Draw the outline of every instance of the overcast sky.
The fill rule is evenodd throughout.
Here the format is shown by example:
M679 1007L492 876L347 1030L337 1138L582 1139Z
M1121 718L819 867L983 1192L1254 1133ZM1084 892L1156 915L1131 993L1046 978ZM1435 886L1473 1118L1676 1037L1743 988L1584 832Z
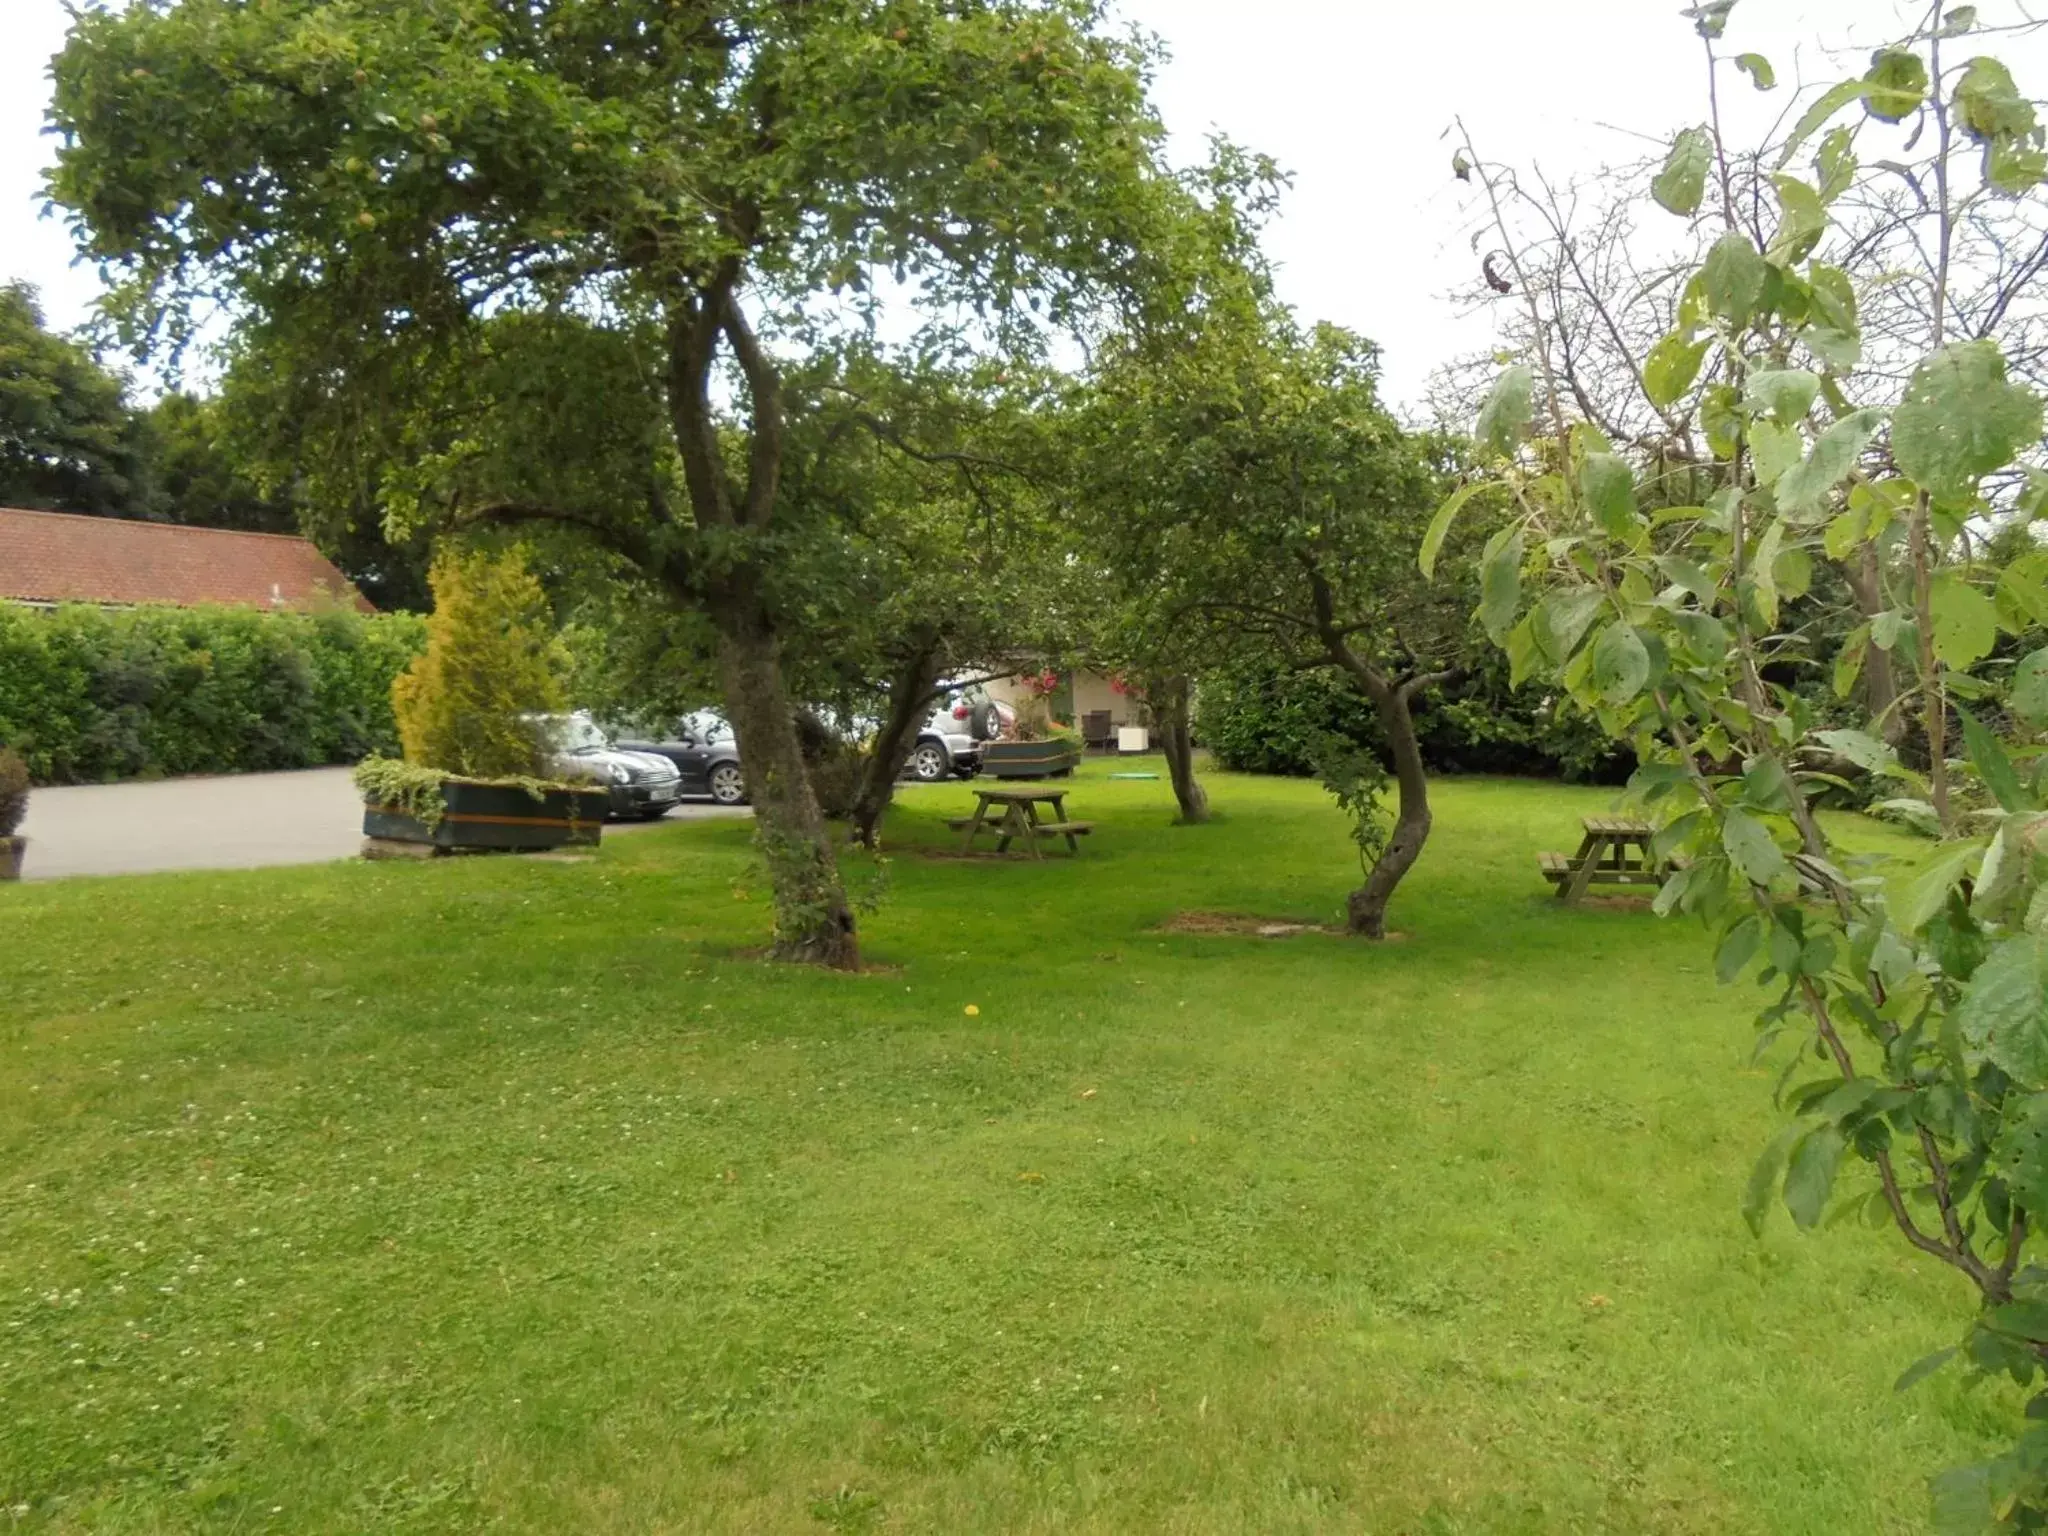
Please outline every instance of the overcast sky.
M1653 0L1456 0L1394 4L1355 0L1119 0L1127 16L1165 39L1173 55L1157 82L1157 98L1181 159L1197 158L1214 130L1276 157L1296 178L1267 244L1282 268L1282 295L1307 318L1337 321L1375 338L1385 350L1389 395L1413 402L1431 368L1455 353L1485 347L1486 333L1459 319L1448 292L1473 274L1465 188L1451 178L1446 127L1461 114L1487 157L1537 164L1557 179L1635 154L1704 113L1698 43L1676 6ZM82 322L99 288L94 272L76 265L61 220L41 217L40 178L53 144L40 130L48 95L47 64L67 25L63 0L0 0L0 278L24 277L38 285L53 324ZM1826 51L1869 47L1904 29L1895 0L1740 0L1727 37L1728 50L1764 52L1781 76L1777 92L1723 91L1737 130L1767 125L1799 81L1830 81L1847 72ZM1998 46L2031 94L2048 93L2048 38L2004 39ZM1987 22L2012 13L2010 1L1979 6Z

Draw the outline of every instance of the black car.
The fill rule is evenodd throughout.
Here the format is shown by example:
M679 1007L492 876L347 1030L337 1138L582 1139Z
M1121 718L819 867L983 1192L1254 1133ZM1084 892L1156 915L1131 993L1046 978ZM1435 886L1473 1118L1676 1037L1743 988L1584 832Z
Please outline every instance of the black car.
M618 745L622 750L660 755L674 763L681 776L680 790L683 795L707 796L719 805L743 805L747 799L736 740L729 723L711 711L699 711L678 721L673 731L659 739L621 740Z

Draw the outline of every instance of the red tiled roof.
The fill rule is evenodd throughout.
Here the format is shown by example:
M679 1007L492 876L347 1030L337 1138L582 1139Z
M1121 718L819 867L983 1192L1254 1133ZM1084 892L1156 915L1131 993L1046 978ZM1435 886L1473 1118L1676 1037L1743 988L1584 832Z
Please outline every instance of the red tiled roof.
M185 606L212 603L298 609L340 601L367 613L376 611L316 548L303 538L89 516L0 508L0 598L34 602L75 601L119 605L157 603Z

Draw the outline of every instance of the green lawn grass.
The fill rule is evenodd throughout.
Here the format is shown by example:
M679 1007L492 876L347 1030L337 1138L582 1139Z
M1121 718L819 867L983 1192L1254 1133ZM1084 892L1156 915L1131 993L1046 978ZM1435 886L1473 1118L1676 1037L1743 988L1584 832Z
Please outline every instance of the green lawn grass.
M966 790L912 791L892 822L892 894L865 929L875 975L824 976L747 959L767 926L742 824L681 825L609 843L593 863L487 860L60 882L0 893L0 1530L256 1531L1851 1532L1924 1529L1924 1476L1993 1442L2014 1405L1943 1377L1895 1396L1899 1369L1959 1331L1964 1291L1881 1231L1748 1234L1736 1207L1749 1164L1774 1125L1769 1076L1746 1065L1753 997L1715 988L1702 934L1637 912L1558 910L1533 870L1608 794L1496 780L1441 785L1435 837L1396 905L1400 943L1162 935L1154 927L1184 908L1332 921L1357 870L1338 819L1314 785L1217 776L1214 825L1174 828L1164 783L1111 783L1091 764L1072 804L1100 828L1077 861L927 859Z

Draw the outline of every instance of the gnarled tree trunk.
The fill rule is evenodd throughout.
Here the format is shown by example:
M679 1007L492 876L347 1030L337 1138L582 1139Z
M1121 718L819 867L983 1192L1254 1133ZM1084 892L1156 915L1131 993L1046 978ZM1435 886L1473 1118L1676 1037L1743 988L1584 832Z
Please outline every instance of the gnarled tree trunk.
M1361 886L1351 893L1347 902L1347 931L1375 940L1386 938L1386 911L1396 888L1420 857L1432 825L1427 778L1412 717L1412 700L1426 689L1457 677L1456 669L1393 680L1352 649L1349 630L1337 623L1333 592L1323 574L1311 562L1307 570L1319 637L1325 655L1373 705L1392 757L1397 789L1397 811L1392 833Z
M1347 931L1378 941L1386 937L1386 912L1394 892L1422 852L1432 825L1427 781L1410 705L1421 680L1395 685L1375 675L1363 677L1355 670L1352 677L1373 703L1392 757L1397 787L1397 815L1389 839L1361 885L1347 899Z
M875 738L852 809L853 838L870 849L877 845L880 822L893 798L894 789L917 738L918 729L936 696L936 685L941 662L941 647L936 634L916 635L890 680L888 711Z
M718 635L718 669L727 716L734 728L756 823L756 841L769 870L776 912L774 951L776 958L858 970L859 954L854 916L844 892L828 828L808 778L791 705L784 686L778 642L766 611L744 591L715 592L707 608Z
M860 965L856 929L829 832L808 776L784 678L776 621L765 594L763 574L746 547L768 529L775 514L786 425L780 375L747 321L735 296L740 263L729 257L704 283L672 306L668 318L670 412L695 522L700 533L717 533L725 546L713 570L686 572L690 586L701 586L705 610L718 636L718 668L726 711L737 737L760 849L769 869L775 910L775 956L849 970ZM722 336L746 378L751 414L745 481L737 486L730 477L710 402L709 378Z
M1179 821L1184 824L1205 823L1209 816L1208 796L1195 774L1190 718L1191 683L1183 674L1147 680L1146 693L1179 810Z

